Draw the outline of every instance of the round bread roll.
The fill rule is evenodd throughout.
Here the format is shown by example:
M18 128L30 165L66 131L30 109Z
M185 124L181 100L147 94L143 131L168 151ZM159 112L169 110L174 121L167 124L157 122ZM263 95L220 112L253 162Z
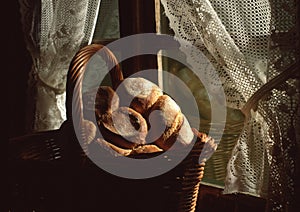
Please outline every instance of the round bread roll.
M147 124L145 120L140 113L137 112L130 108L126 107L121 107L111 113L107 113L101 116L98 122L99 127L102 134L103 138L112 143L120 147L125 148L133 148L139 145L145 144L146 143L145 139L148 131L147 128Z
M84 118L88 120L92 120L95 116L95 96L97 92L97 88L90 90L84 93L83 93L82 97L83 109L83 114Z
M131 155L135 155L147 153L155 153L164 151L157 146L158 145L145 144L147 145L142 145L135 148L134 148L130 154Z
M117 90L117 92L120 97L121 102L120 103L121 105L129 107L142 114L142 115L146 113L151 106L156 102L159 97L163 95L163 93L161 89L155 84L150 81L140 77L136 77L138 78L127 78L122 81Z
M149 122L149 132L146 139L148 144L154 142L157 146L165 150L169 149L175 141L180 129L183 124L184 118L183 114L181 112L180 108L172 98L166 95L161 95L151 108L146 115L147 119Z
M185 116L183 114L183 123L180 128L177 137L176 135L176 139L180 145L178 146L181 147L185 147L191 144L195 136L193 131L189 123L189 122Z
M119 97L115 91L109 86L100 86L97 92L95 103L96 113L98 113L100 115L108 113L111 113L119 108Z
M214 139L210 136L205 133L199 132L197 129L193 128L192 128L193 132L197 138L197 140L196 144L201 145L201 153L199 159L200 162L205 163L212 155L216 150L218 146L218 145Z
M97 138L96 143L99 144L106 149L112 153L117 156L119 155L126 156L130 155L132 151L132 149L124 149L112 144L111 142L107 142L105 139L101 138Z
M162 152L163 150L159 148L155 145L142 145L132 149L124 149L117 146L108 142L102 138L98 138L96 141L96 143L101 145L101 146L105 148L117 156L119 155L126 156L142 154L149 153L153 153Z
M88 91L83 94L83 112L85 119L89 120L93 120L94 119L96 113L96 118L98 122L100 116L104 114L111 113L119 107L119 98L115 91L110 87L108 86L100 86L99 88L95 88Z
M84 119L82 123L82 127L83 137L87 143L88 144L89 144L95 139L96 135L96 127L94 123L88 120L86 120Z
M133 150L130 154L134 154L155 152L161 150L167 150L173 145L176 140L180 144L175 147L184 147L190 144L194 138L194 134L187 119L182 113L180 108L174 100L169 95L164 95L161 89L153 83L143 78L127 78L121 83L116 92L110 86L100 86L97 92L95 103L90 100L87 105L88 109L92 110L93 106L95 107L97 122L103 138L115 146L113 149L121 148ZM89 93L90 99L95 98L95 93ZM127 102L131 107L124 106ZM123 156L129 154L128 150ZM152 145L146 144L147 143L152 143Z

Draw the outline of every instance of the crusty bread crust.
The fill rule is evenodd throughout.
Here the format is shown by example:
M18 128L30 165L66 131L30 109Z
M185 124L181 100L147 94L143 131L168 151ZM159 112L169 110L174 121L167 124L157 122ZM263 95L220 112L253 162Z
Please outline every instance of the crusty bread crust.
M143 115L157 100L159 97L163 95L163 93L161 89L155 84L150 81L143 78L138 77L138 78L126 78L118 88L117 92L120 97L121 102L120 102L122 106L127 106L133 109Z
M96 112L100 113L99 114L99 115L107 113L111 113L119 108L119 97L117 94L111 87L107 86L100 86L97 92L96 97L95 104Z
M111 113L109 113L102 115L100 120L98 124L103 137L107 140L119 146L126 148L133 148L139 145L145 144L146 143L145 139L148 132L147 128L147 124L145 120L140 113L137 112L130 108L126 107L121 107Z
M98 91L96 102L97 109L96 109L98 125L103 138L112 144L122 148L131 149L135 149L140 148L134 153L145 151L155 151L154 146L165 151L169 149L177 141L179 144L178 148L183 148L190 144L195 136L186 118L182 113L180 108L176 102L168 95L164 95L159 87L153 83L143 78L127 78L121 83L116 92L109 87L101 86ZM123 105L131 99L129 107Z

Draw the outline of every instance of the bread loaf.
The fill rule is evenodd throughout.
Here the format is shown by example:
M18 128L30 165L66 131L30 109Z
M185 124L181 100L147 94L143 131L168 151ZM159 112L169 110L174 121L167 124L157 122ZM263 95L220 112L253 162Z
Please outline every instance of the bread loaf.
M194 132L193 132L191 127L186 117L183 114L183 124L182 124L178 133L177 139L182 148L188 145L193 141L194 137Z
M119 148L131 149L130 154L138 154L144 152L153 152L161 150L167 151L177 141L176 147L183 148L190 144L194 138L194 134L187 119L182 113L180 108L176 102L168 95L164 95L161 89L153 83L143 78L126 78L119 86L116 92L109 87L105 86L100 86L96 99L96 109L98 124L101 134L105 140L116 146L115 150Z
M90 90L90 91L84 93L82 99L83 97L83 110L84 118L88 120L93 120L96 115L96 120L98 121L101 116L110 113L118 108L119 108L119 97L115 91L109 86L99 86L99 88L95 88Z
M103 137L107 140L121 147L126 148L133 148L139 145L145 144L146 143L145 139L148 131L147 128L147 124L145 120L140 113L137 112L130 108L126 107L121 107L111 113L103 114L98 122L99 127Z
M91 121L87 120L84 119L82 123L83 130L82 128L83 135L83 139L84 138L86 143L89 144L95 139L96 135L96 126Z
M115 155L119 154L120 155L124 156L135 155L141 154L150 153L162 152L163 150L159 148L155 145L147 145L149 144L139 146L135 148L131 149L124 149L119 147L115 145L110 142L108 142L104 139L103 138L99 138L95 141L99 144L109 150L110 149L114 151Z
M165 150L169 149L175 141L180 128L183 123L183 115L179 107L174 100L170 97L166 95L161 95L153 105L149 111L147 112L146 117L149 122L149 132L147 136L147 142L149 143L153 142L159 147Z
M111 113L119 108L119 97L117 94L111 87L107 86L100 86L97 93L95 101L96 114L97 112L100 116L107 113Z
M143 115L157 100L159 97L163 95L163 93L161 89L155 84L150 81L143 78L137 77L139 78L126 78L120 85L117 90L117 92L120 97L120 104L123 106L127 106L133 109Z

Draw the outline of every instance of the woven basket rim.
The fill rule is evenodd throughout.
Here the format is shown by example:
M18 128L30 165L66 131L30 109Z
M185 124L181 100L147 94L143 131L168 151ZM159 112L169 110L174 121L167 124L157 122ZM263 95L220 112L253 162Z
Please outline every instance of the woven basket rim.
M67 114L67 119L72 121L72 113L76 113L79 117L79 123L73 123L73 127L78 129L83 130L82 124L83 118L83 108L81 88L82 81L85 70L86 65L91 57L102 49L105 57L105 61L114 64L110 67L115 67L108 73L110 73L112 84L113 89L116 88L123 78L123 74L121 69L115 56L108 48L103 45L99 44L92 44L84 47L77 52L72 61L70 65L68 74L67 79L67 98L66 102ZM187 156L189 162L185 165L182 175L184 179L182 191L183 193L180 200L179 207L179 211L194 211L196 206L197 198L200 182L202 178L203 174L203 168L205 164L199 164L198 159L204 144L203 140L200 142L195 142L195 144ZM142 156L150 156L158 153L151 154L150 152L145 155L139 155ZM75 101L75 111L72 111L73 104ZM82 130L80 135L84 135L84 131L83 133ZM174 151L174 154L179 153L179 152ZM83 137L81 139L85 140Z

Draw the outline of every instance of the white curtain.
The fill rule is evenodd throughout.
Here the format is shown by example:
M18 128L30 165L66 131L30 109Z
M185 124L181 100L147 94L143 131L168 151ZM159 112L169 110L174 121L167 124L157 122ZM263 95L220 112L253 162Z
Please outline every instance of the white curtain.
M33 113L32 127L34 131L40 131L56 129L60 127L62 122L66 119L65 100L66 76L71 60L79 48L91 42L97 18L100 2L100 0L19 0L24 34L28 49L32 57L33 65L31 70L29 83L30 91L29 95L32 101Z
M297 8L297 1L275 0L222 0L161 0L170 23L170 27L174 30L176 37L189 42L200 49L214 65L221 79L227 100L226 105L232 108L240 109L246 114L246 118L243 130L233 150L227 169L224 193L233 193L238 192L268 198L270 210L286 211L293 198L295 187L296 153L299 143L299 75L297 79L296 73L299 68L299 46L294 42L299 39ZM186 58L192 67L197 63L197 55ZM208 70L206 80L210 80L211 85L217 82ZM194 55L189 49L181 48L188 55Z

